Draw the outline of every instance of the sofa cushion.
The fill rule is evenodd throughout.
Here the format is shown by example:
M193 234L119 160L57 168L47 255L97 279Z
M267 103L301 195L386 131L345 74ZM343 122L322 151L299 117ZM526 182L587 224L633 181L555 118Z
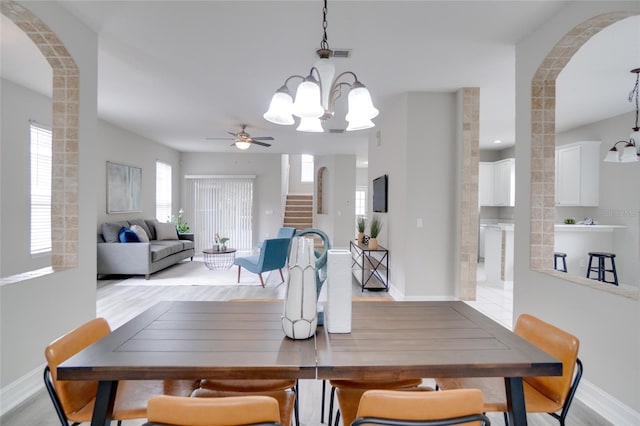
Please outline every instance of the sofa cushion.
M156 235L155 226L158 220L154 219L146 219L144 220L149 230L148 236L150 240L157 240Z
M140 242L140 240L134 231L127 227L123 227L120 229L119 236L119 240L121 243L136 242Z
M128 222L118 222L116 223L104 223L101 225L101 229L104 241L109 243L110 242L119 242L119 233L122 227L127 227L129 226Z
M178 240L178 236L176 226L171 223L162 223L158 222L155 227L156 229L156 240Z
M150 237L151 233L151 232L145 220L143 219L134 219L129 221L129 222L131 226L130 226L133 230L133 225L136 225L142 228L145 232L148 237Z
M149 242L148 234L146 233L144 228L141 226L135 224L131 226L131 230L136 234L140 242Z
M189 240L179 240L182 242L184 250L193 249L195 248L195 245L193 241Z
M156 240L151 242L151 246L152 262L155 262L176 253L183 251L183 241L163 240Z

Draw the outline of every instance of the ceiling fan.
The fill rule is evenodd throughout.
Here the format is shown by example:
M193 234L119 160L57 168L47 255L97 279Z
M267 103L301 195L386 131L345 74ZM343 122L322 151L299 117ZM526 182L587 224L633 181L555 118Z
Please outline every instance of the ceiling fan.
M251 135L245 131L247 125L242 123L241 127L241 131L236 133L232 132L226 132L233 136L232 138L220 138L210 137L205 140L233 140L232 146L236 145L235 146L239 149L244 150L249 148L251 144L254 144L270 148L271 144L260 141L270 140L274 140L274 138L270 136L256 137L251 137Z

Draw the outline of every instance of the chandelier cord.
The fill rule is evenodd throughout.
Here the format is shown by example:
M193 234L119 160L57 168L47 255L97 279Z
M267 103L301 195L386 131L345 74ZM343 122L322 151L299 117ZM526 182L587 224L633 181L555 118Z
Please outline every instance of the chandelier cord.
M329 49L329 46L327 38L327 29L328 25L327 18L327 14L328 10L327 5L327 0L324 0L323 15L323 36L322 40L320 44L321 49Z
M639 125L638 127L639 111L639 99L638 101L639 93L640 71L638 69L635 85L631 91L628 98L629 102L632 102L635 96L635 125L634 130L638 132Z

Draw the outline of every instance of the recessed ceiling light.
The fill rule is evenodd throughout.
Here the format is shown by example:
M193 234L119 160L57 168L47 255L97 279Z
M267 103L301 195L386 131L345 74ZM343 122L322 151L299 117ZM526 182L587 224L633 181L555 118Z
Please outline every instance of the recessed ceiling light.
M499 144L503 142L500 140L494 140L493 143L495 144Z

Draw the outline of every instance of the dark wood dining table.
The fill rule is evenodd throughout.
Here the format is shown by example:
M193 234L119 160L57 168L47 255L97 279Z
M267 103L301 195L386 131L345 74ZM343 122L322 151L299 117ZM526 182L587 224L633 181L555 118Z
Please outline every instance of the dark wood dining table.
M527 425L522 378L528 376L556 376L562 374L562 363L463 302L457 301L435 301L431 302L354 302L352 308L352 328L349 334L330 334L320 328L317 335L318 379L368 379L388 380L419 377L423 378L450 377L504 377L510 425Z
M99 382L91 426L109 425L119 380L194 379L206 377L223 379L260 378L331 379L335 378L378 379L413 377L505 377L511 425L526 425L526 419L522 383L523 376L560 375L562 371L561 363L462 302L353 302L352 333L344 334L329 334L321 326L314 337L304 340L292 340L284 336L280 321L282 302L185 302L174 301L159 303L126 323L104 338L58 366L58 379L63 380L90 380Z

